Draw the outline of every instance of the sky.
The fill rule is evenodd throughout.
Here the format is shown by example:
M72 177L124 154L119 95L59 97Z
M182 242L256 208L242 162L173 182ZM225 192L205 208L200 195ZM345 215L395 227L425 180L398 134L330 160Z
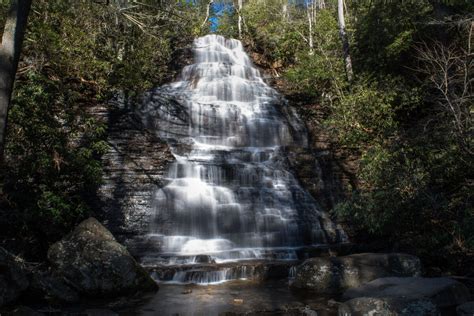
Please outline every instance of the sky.
M211 32L215 32L217 29L219 25L219 17L223 15L226 11L231 12L233 8L232 4L218 3L213 3L212 7L215 14L216 15L211 16L209 19L211 23Z

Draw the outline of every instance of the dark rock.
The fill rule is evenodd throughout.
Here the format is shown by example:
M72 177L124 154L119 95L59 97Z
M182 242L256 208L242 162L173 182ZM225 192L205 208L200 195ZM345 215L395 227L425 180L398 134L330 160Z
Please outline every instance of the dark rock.
M435 315L440 308L452 307L467 301L469 297L469 291L464 285L450 278L430 278L408 277L404 278L394 277L389 278L380 278L356 288L350 289L344 293L343 298L349 300L340 307L340 313L345 312L355 312L364 314L368 314L372 311L391 313L395 315Z
M349 315L353 316L362 315L382 315L391 316L402 315L411 316L415 315L419 316L426 315L431 315L433 316L441 314L434 303L427 299L405 298L401 297L395 298L391 297L387 298L359 297L351 300L339 306L338 313L340 315Z
M31 280L31 284L28 290L28 297L34 297L37 299L44 299L48 301L55 301L69 303L74 303L79 301L79 295L77 291L70 286L62 279L51 274L47 272L37 272L33 274Z
M458 316L470 316L474 315L474 301L472 301L463 304L457 307L456 311Z
M85 315L90 316L118 316L119 314L111 310L103 309L88 309L85 311Z
M0 247L0 306L10 303L14 301L20 296L23 291L27 289L29 283L26 272L24 268L23 263L20 259L11 254L3 248Z
M359 286L364 283L371 281L378 278L392 276L419 276L421 272L420 261L417 257L405 254L383 254L368 253L364 254L358 254L341 257L311 258L305 261L301 265L296 268L296 274L292 287L312 290L318 293L334 294L341 293L346 289Z
M211 256L207 255L197 255L195 258L195 263L215 263L215 260L212 259Z
M471 300L474 300L474 278L470 277L464 277L454 276L453 279L463 284L469 289L471 296Z
M386 278L381 278L365 284L357 288L350 289L345 292L343 296L346 300L358 297L405 297L428 298L432 300L438 307L444 307L455 306L466 302L469 298L469 291L464 285L450 278L431 278L409 277L402 278L398 277L390 277Z
M24 306L19 306L9 313L6 315L13 316L43 316L44 314L40 312L34 310L28 307Z
M114 296L141 291L157 290L158 286L128 252L125 247L116 242L111 233L94 218L89 218L76 227L74 231L63 239L51 246L48 252L48 258L52 265L54 274L82 294L88 296Z

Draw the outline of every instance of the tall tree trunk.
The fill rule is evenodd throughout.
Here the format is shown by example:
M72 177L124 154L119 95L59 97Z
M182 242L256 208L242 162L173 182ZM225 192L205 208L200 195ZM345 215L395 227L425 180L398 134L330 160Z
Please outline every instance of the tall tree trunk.
M309 30L308 40L309 48L309 55L313 55L314 53L313 31L313 16L312 5L308 3L307 6L307 14Z
M288 5L285 1L282 5L282 16L284 21L288 21L289 17L288 9Z
M346 31L345 27L344 10L344 0L338 0L338 10L339 30L340 34L343 48L343 56L345 64L345 68L348 80L348 81L352 81L353 77L353 73L352 62L350 54L350 48Z
M243 0L238 0L238 26L239 38L242 39L242 20L243 20L242 16Z
M201 26L201 28L205 26L205 25L208 21L210 16L210 9L214 1L213 0L209 0L209 2L207 6L206 12L206 16L204 21L203 22Z
M5 25L0 50L0 164L3 164L3 159L5 143L5 136L7 123L8 111L10 104L14 82L19 60L30 8L32 0L12 0Z

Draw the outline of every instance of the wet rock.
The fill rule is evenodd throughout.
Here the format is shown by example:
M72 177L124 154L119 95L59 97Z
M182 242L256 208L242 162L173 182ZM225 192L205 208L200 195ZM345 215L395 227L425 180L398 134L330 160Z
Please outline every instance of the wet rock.
M350 289L344 293L343 298L349 300L342 304L339 309L340 313L353 313L370 314L371 312L388 313L392 313L395 315L433 315L437 314L439 308L451 307L466 302L469 297L469 291L464 285L450 278L431 278L409 277L404 278L396 277L380 278L356 288Z
M368 253L364 254L358 254L341 257L311 258L296 268L296 274L292 286L296 288L308 289L319 293L332 294L341 293L346 289L359 286L364 283L371 281L378 278L392 276L419 276L421 270L420 261L417 257L405 254L394 253L392 254L385 254Z
M474 315L474 301L472 301L463 304L457 307L456 311L458 316L470 316Z
M195 258L195 263L215 263L215 261L211 256L207 255L197 255Z
M48 259L52 265L55 276L62 279L80 293L86 296L114 296L141 291L157 290L157 285L148 274L133 258L128 252L125 247L116 242L111 233L94 218L89 218L76 227L74 231L63 239L51 246L48 252Z
M4 249L0 247L0 306L10 303L14 301L20 296L23 291L27 289L29 282L27 276L25 268L24 270L23 262L18 258Z
M307 306L308 307L303 308L301 311L301 315L308 316L318 316L318 313L314 310L313 310Z
M291 267L295 265L295 261L276 261L254 260L255 261L236 262L224 263L177 265L160 265L149 268L154 279L161 281L175 281L185 283L205 284L230 280L244 279L256 281L260 281L282 279L288 278Z

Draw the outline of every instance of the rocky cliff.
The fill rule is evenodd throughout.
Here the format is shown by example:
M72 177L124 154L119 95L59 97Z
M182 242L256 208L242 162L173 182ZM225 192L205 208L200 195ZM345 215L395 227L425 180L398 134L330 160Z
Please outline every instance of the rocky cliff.
M106 123L108 127L107 140L110 148L107 154L102 157L104 168L103 183L99 190L98 198L102 211L100 217L106 225L120 241L134 235L139 231L146 230L151 212L152 196L157 189L163 185L162 175L166 169L168 163L174 160L167 144L153 134L142 124L140 119L135 115L132 106L127 106L123 100L112 101L108 106L94 109L94 116Z

